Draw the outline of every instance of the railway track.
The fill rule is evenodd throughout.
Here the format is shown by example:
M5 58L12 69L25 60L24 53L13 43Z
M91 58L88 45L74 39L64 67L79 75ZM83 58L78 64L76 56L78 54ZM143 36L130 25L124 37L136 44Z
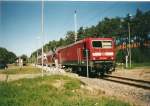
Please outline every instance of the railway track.
M102 79L105 80L118 83L123 84L124 84L136 87L145 89L150 90L150 81L139 80L137 79L133 79L125 77L114 76L110 75L104 75L106 76Z

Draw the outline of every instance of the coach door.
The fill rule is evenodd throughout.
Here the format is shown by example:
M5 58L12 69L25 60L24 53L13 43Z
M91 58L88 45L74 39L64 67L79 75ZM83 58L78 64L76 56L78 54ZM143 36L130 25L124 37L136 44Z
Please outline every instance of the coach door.
M83 43L83 47L82 54L83 59L86 59L86 43Z

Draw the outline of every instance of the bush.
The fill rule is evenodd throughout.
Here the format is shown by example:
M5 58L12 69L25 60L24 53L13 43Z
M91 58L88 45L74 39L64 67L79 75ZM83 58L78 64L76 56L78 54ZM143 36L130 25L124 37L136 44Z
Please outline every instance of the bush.
M133 62L136 63L141 63L146 62L144 63L149 62L150 62L150 49L148 48L135 48L131 49L131 57ZM119 62L124 62L125 63L126 50L119 50L116 54L116 61Z

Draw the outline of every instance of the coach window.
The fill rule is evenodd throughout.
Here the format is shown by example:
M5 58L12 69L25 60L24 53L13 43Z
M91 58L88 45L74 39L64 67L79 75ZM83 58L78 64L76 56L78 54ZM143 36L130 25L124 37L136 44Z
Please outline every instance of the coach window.
M93 47L100 48L102 48L102 42L100 41L93 41L92 43Z

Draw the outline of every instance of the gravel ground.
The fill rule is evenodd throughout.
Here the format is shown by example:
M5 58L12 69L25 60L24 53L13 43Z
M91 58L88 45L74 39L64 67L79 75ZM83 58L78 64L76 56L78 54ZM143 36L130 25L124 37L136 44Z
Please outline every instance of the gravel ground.
M92 78L94 79L89 78L81 77L80 76L80 80L89 86L95 89L99 89L105 92L106 95L114 96L120 99L133 104L133 105L140 106L150 106L150 90L146 90L139 88L133 87L126 85L121 84L108 81L101 79Z

